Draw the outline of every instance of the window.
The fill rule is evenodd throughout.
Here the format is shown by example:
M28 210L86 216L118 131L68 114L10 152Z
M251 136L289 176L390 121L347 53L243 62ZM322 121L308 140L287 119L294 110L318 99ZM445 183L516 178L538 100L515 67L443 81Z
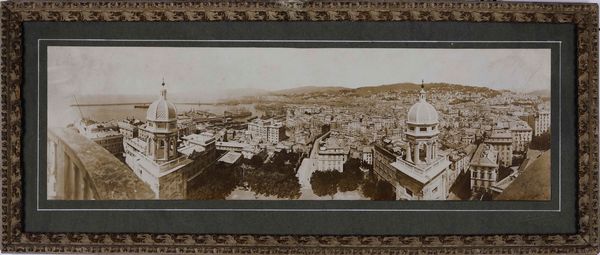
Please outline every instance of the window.
M425 132L423 131L427 131L427 128L423 127L422 128L421 126L420 131Z

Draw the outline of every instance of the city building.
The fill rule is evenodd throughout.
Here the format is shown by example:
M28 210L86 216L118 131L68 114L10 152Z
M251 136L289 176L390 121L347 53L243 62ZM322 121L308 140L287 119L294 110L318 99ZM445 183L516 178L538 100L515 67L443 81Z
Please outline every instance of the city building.
M540 110L537 114L535 130L535 135L537 136L550 131L551 122L551 118L550 111L548 110Z
M200 144L205 144L204 151L211 147L209 139L201 142L189 138L183 148L188 154L181 153L178 149L177 111L174 104L167 100L167 92L163 82L159 99L155 100L148 108L146 118L147 122L139 127L139 136L125 141L126 163L140 179L149 184L156 197L162 199L185 199L187 191L187 181L189 177L197 175L200 170L197 164L197 154L193 152L201 149ZM193 150L186 150L185 146L195 145ZM214 154L207 151L206 155Z
M461 142L464 144L471 144L475 143L476 139L476 131L473 129L465 129L464 132L463 136L461 138Z
M512 166L513 154L513 136L510 130L499 130L497 129L492 131L490 135L484 142L493 146L498 153L498 161L500 166L508 167Z
M93 141L107 150L116 157L120 160L124 160L123 154L124 150L123 145L123 135L118 131L118 127L113 125L109 123L98 123L94 121L86 119L82 119L75 125L80 134Z
M407 142L403 153L391 163L392 169L386 167L381 167L379 163L374 164L374 171L381 177L395 186L397 199L412 200L443 200L447 198L450 185L447 181L446 173L451 163L446 155L438 152L439 118L436 110L426 99L426 93L422 85L418 101L413 105L409 109L406 122L405 141ZM376 154L384 154L374 156L376 162L380 161L384 162L389 160L393 153L381 153L382 149L376 149Z
M491 144L481 143L475 152L470 163L471 182L470 186L472 191L489 191L492 186L496 184L497 180L499 166L498 163L498 152Z
M285 128L282 123L274 120L264 120L257 118L248 124L248 130L253 140L263 142L267 142L272 144L276 144L285 138Z
M124 139L129 139L133 138L138 137L138 126L142 125L143 123L142 121L134 119L126 119L121 121L117 122L118 128L119 126L119 131L123 136Z
M226 151L238 152L242 152L242 151L248 144L240 142L234 141L230 141L226 142L222 141L218 141L217 140L216 145L217 150Z
M191 117L185 115L181 115L177 117L178 138L181 138L195 133L196 129L196 126Z
M550 131L551 121L551 116L550 111L546 110L539 110L532 114L531 114L519 117L528 123L528 124L533 130L533 136L538 136L542 134Z
M179 153L185 156L193 161L186 169L185 177L187 182L191 181L199 175L206 168L212 165L217 159L216 139L214 134L205 132L200 134L192 134L182 137L182 142L177 149Z
M241 153L229 151L230 152L228 152L218 159L218 162L221 162L230 165L236 164L242 156L242 154Z
M251 144L235 141L230 141L226 142L222 141L216 141L216 150L222 151L235 152L242 153L243 157L247 159L252 159L254 156L263 154L266 150L260 148L257 144Z
M530 142L531 142L533 133L532 128L524 121L520 120L516 121L510 123L510 129L513 139L513 151L519 153L526 153Z
M402 156L400 151L393 151L393 144L380 141L375 143L373 149L373 167L374 171L380 178L389 182L395 182L398 170L392 166L392 163L396 161L397 158Z
M462 173L466 173L469 169L469 165L473 152L471 148L476 147L475 145L471 144L463 150L452 150L449 154L449 160L451 161L450 170L451 171L447 171L447 175L448 183L451 184L455 182L458 176Z
M368 165L372 165L373 163L373 147L369 146L364 146L362 152L362 161L368 164Z
M336 138L329 138L325 143L320 145L318 149L317 156L317 170L322 171L326 171L333 170L337 171L342 172L344 163L347 161L349 154L349 150L347 146L342 146Z

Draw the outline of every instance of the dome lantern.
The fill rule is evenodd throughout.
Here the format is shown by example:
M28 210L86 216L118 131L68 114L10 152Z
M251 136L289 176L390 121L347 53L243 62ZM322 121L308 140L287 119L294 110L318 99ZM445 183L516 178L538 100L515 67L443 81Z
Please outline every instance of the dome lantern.
M424 81L422 80L420 93L419 98L420 101L426 101L426 93L424 89Z
M414 105L409 108L407 119L407 124L422 125L429 125L438 124L439 122L438 118L438 114L435 108L431 104L427 102L426 97L426 91L425 91L423 82L422 80L421 89L419 95L419 99Z
M168 101L166 95L167 95L167 91L165 87L164 79L163 78L162 86L159 99L155 100L148 108L146 117L147 121L162 122L168 122L176 120L177 113L176 112L176 108L174 104Z
M168 98L166 98L167 92L165 86L164 77L162 81L161 97L165 100Z

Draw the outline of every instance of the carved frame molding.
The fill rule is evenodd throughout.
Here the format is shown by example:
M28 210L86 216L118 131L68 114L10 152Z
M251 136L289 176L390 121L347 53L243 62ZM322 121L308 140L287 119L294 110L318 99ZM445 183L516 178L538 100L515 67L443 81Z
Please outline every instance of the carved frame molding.
M339 1L332 0L318 1L291 0L264 2L230 0L221 2L211 0L203 2L176 1L172 2L144 1L95 2L82 0L73 2L61 1L10 1L1 3L2 17L1 79L2 115L2 200L2 251L7 252L96 252L227 253L435 253L453 254L530 253L595 253L599 252L598 193L598 6L594 4L560 4L481 2L461 2ZM23 230L23 205L21 147L23 131L21 98L23 74L22 22L31 21L300 21L436 21L544 23L575 23L577 30L577 45L578 165L578 233L563 235L492 235L470 236L447 235L429 236L305 236L158 234L136 233L127 234L49 233L28 233Z

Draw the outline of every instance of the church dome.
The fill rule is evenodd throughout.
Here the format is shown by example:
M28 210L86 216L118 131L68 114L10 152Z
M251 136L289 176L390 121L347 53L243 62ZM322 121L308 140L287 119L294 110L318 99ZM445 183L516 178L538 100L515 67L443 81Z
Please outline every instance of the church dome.
M420 94L419 100L409 109L407 119L407 123L414 124L435 124L439 123L438 114L435 108L431 104L426 101L425 96L426 93L422 87Z
M160 98L154 101L148 108L146 118L149 121L171 121L176 119L177 115L176 108L174 104L166 100L166 90L164 87L164 81L163 83L163 89L161 90L161 94Z

